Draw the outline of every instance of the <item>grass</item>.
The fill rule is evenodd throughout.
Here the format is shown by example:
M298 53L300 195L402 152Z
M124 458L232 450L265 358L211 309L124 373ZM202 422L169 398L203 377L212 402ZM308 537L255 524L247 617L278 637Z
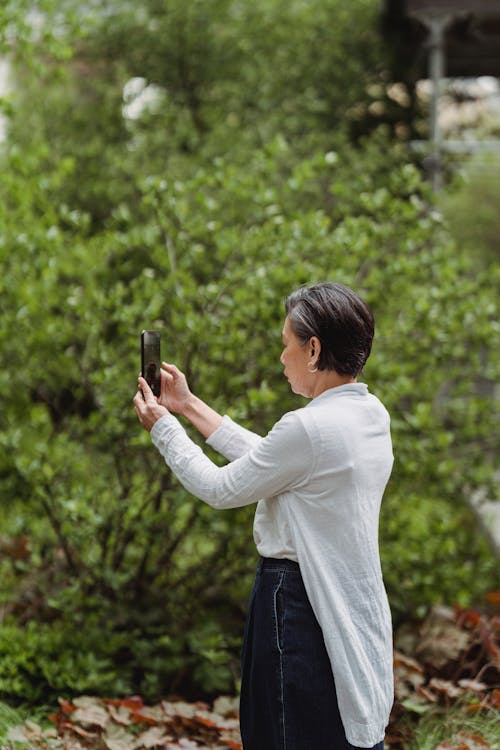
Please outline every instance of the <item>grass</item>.
M0 702L0 750L7 746L7 736L10 728L21 724L25 721L26 717L16 710L4 703Z
M450 750L456 750L462 741L461 749L480 750L500 750L500 711L493 711L472 713L462 706L458 705L448 711L436 709L421 717L413 733L412 739L405 745L404 750L435 750L442 741L449 743ZM461 733L468 735L470 739L460 738ZM481 739L488 743L483 744ZM476 736L476 741L471 737Z
M48 723L48 714L51 710L46 706L34 708L25 707L25 708L16 709L3 702L0 701L0 750L30 750L31 746L29 743L13 742L8 739L8 734L10 729L24 724L27 720L44 725Z

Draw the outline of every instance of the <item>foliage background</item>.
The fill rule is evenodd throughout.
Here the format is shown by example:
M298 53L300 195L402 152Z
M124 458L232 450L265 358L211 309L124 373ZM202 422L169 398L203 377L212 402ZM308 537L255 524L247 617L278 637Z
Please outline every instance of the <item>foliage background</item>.
M87 3L43 1L33 16L33 3L7 2L0 11L0 33L14 73L15 87L1 103L9 119L9 135L0 152L1 362L0 490L4 512L1 552L0 696L36 703L67 692L209 695L238 688L238 650L256 556L251 537L253 508L216 513L188 495L162 465L132 413L140 330L161 328L164 356L185 370L193 390L215 407L264 435L281 414L302 404L288 392L279 363L283 299L295 286L325 277L352 285L369 301L377 319L377 338L364 378L391 411L396 464L386 495L380 529L385 578L396 624L420 616L436 602L470 604L495 585L495 562L466 502L479 487L491 487L496 439L494 384L498 376L497 261L480 262L456 240L406 147L395 135L408 113L387 95L389 74L374 1L235 0Z

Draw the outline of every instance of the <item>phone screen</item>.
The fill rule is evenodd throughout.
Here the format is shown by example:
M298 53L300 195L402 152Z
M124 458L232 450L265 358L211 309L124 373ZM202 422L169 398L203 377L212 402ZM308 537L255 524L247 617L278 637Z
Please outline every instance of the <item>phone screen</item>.
M160 333L157 331L147 330L143 330L141 334L141 372L146 381L147 381L155 396L160 396L161 390L161 382L160 371L161 367L160 350Z

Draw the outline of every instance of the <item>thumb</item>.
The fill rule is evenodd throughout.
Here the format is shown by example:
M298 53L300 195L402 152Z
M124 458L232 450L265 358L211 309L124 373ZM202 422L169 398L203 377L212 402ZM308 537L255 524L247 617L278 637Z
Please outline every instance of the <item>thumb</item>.
M139 387L142 391L145 402L149 404L152 403L156 404L157 402L156 398L153 393L149 385L145 379L139 375L138 382Z

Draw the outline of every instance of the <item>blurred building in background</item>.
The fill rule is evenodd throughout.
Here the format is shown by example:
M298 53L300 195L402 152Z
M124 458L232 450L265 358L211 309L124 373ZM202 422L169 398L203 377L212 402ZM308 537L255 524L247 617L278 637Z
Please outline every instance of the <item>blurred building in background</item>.
M404 81L429 100L429 149L422 143L413 143L415 147L427 152L426 161L435 189L441 186L442 158L443 152L470 153L479 150L500 152L500 138L477 138L477 131L472 127L485 109L500 114L500 0L385 0L383 7L383 27L392 49L392 75L394 81ZM462 137L455 137L459 131Z

